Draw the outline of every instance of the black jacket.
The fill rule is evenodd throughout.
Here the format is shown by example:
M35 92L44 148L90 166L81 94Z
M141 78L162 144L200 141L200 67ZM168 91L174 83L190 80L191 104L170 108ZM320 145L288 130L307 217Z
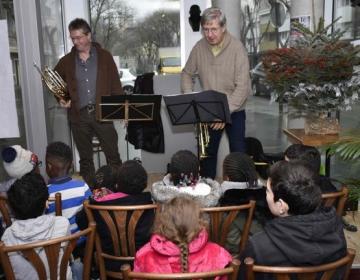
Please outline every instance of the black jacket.
M323 264L334 261L346 255L347 248L342 225L341 218L336 215L334 208L321 208L310 214L306 215L299 215L277 218L270 221L265 225L264 231L254 235L250 239L241 260L248 256L254 258L256 264L280 266L307 266ZM264 275L260 275L255 279L271 279Z

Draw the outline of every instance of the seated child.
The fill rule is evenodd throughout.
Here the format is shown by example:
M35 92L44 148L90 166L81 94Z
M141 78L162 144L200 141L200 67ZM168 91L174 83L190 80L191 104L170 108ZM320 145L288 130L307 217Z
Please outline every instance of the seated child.
M334 208L321 208L321 192L320 188L317 184L317 174L308 166L304 162L298 161L281 161L274 164L271 168L267 185L266 197L271 212L276 218L268 222L265 226L263 232L260 232L251 237L243 254L241 260L248 256L254 258L256 264L264 265L285 266L305 266L318 265L334 261L345 256L347 247L342 225L341 218L337 216Z
M110 167L102 167L97 171L95 176L97 181L95 185L102 188L103 192L100 196L97 191L89 200L89 204L115 206L138 205L153 204L150 192L143 192L147 185L147 173L141 164L134 160L128 160L121 165L118 170L111 169ZM143 214L138 223L135 232L135 247L138 249L150 240L150 230L153 224L154 216L154 210L148 210ZM98 215L94 215L97 225L97 231L101 237L103 251L111 254L113 251L113 244L111 240L111 236L102 218ZM88 223L85 211L81 211L77 216L76 220L80 228L86 228ZM119 271L120 266L119 262L107 260L105 263L106 268L113 271ZM106 188L106 193L103 178L107 177L106 181L110 183ZM116 184L113 184L114 179L109 179L112 175L116 180Z
M148 243L137 252L134 264L134 271L138 272L161 273L200 272L205 272L224 268L231 262L232 258L230 254L223 248L216 244L208 241L208 235L205 221L201 218L200 205L195 201L188 197L181 196L174 198L160 207L157 211L153 230L153 234L149 243Z
M117 166L104 165L97 170L95 174L95 179L92 198L97 201L101 201L103 197L109 197L106 195L116 192L117 187L118 171L119 167Z
M266 194L265 189L258 178L253 160L247 155L240 152L233 152L226 156L223 163L223 177L224 181L221 185L223 195L220 200L220 205L222 206L246 204L251 200L256 200L256 206L250 231L250 235L251 235L262 230L265 223L272 217L266 202ZM240 213L231 226L227 240L226 248L234 255L238 254L241 234L243 228L247 217L246 213Z
M62 201L62 215L69 220L71 227L71 233L75 233L79 230L75 220L76 213L78 213L83 207L83 201L87 199L91 194L91 192L88 186L84 181L72 178L69 173L72 166L73 157L72 156L72 152L69 146L62 142L54 142L49 144L46 150L46 171L49 178L48 186L49 196L54 196L57 192L61 193ZM55 215L55 204L53 201L49 206L47 213Z
M4 168L10 177L8 181L0 182L0 193L6 194L6 193L14 182L19 179L26 174L31 172L35 172L40 173L38 168L41 163L38 159L37 155L36 155L30 151L23 148L19 145L16 145L7 147L2 150L2 154L3 164Z
M299 144L293 144L288 147L285 151L285 160L289 161L296 160L301 160L307 162L313 169L317 174L320 174L321 158L319 151L315 147ZM321 175L319 177L319 183L322 193L332 192L336 192L337 188L332 184L331 179L325 176Z
M151 186L151 194L155 201L161 203L166 202L179 195L187 195L194 198L200 202L201 207L209 207L216 206L221 195L221 191L219 183L209 178L199 178L199 163L197 158L191 151L185 150L180 150L172 156L169 168L170 173L165 176L162 181L156 182Z
M49 240L54 238L66 236L70 233L70 227L69 222L66 218L59 216L44 215L48 198L48 189L41 175L34 173L25 174L21 179L16 180L8 192L8 200L11 208L14 214L15 218L11 226L6 229L1 239L7 246L14 245L20 245L32 242ZM31 264L19 253L15 253L10 256L10 260L14 270L16 279L38 279L37 273ZM71 270L68 268L67 279L71 279ZM40 253L41 258L46 258L45 252ZM50 270L46 267L48 275Z

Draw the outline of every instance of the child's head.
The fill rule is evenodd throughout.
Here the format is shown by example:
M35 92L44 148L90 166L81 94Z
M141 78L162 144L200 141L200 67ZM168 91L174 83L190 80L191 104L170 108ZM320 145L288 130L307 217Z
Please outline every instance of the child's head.
M42 215L44 212L49 195L47 186L43 178L40 174L34 173L28 173L20 179L16 180L14 184L10 188L7 194L10 207L13 211L14 215L16 219L23 220L35 218Z
M95 182L94 189L106 188L112 191L112 192L116 192L117 190L118 170L120 168L116 166L104 165L97 170L95 176Z
M19 145L16 145L7 147L2 150L2 154L3 164L4 168L10 177L14 178L19 179L26 174L34 171L35 172L39 173L39 168L38 168L41 164L36 154L35 154L30 151L23 148Z
M228 181L239 182L247 182L250 187L256 186L257 182L257 175L255 166L253 160L247 155L240 152L235 152L228 154L225 158L223 162L223 179Z
M299 215L309 214L315 210L321 203L321 191L319 185L317 184L318 176L311 167L303 161L283 161L276 162L271 168L267 185L267 202L272 213L276 216Z
M171 180L173 181L174 185L178 185L182 180L187 179L191 179L197 180L199 175L199 162L197 158L191 151L185 150L180 150L172 156L170 164L169 169L171 176Z
M119 169L117 184L117 192L121 192L132 195L138 194L142 192L147 186L147 173L143 166L139 162L135 160L129 160L124 162Z
M299 144L294 144L290 146L285 150L285 158L287 161L298 160L302 160L306 162L313 168L316 173L319 173L320 169L321 161L321 156L319 152L315 147Z
M62 142L52 142L47 146L46 153L46 170L47 174L50 178L54 178L62 176L68 175L69 171L72 166L73 157L71 149L68 145Z
M188 272L188 245L199 233L202 229L206 227L206 223L201 216L200 205L194 200L188 197L183 196L179 196L166 203L161 205L160 209L156 213L153 232L162 236L178 245L181 252L181 262L182 272Z

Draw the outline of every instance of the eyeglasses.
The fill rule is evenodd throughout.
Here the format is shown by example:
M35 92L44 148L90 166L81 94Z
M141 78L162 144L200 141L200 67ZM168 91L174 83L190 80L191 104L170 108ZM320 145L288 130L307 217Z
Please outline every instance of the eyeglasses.
M88 35L79 35L81 36L77 36L71 37L70 35L70 39L73 41L77 41L82 39Z
M203 28L202 31L207 34L211 33L214 34L218 33L219 32L221 28L220 27L218 28Z

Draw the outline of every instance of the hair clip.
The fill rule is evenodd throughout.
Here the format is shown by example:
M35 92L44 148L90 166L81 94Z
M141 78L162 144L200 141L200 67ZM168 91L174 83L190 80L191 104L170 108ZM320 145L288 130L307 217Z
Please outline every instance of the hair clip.
M178 187L190 186L195 187L196 183L197 183L197 179L193 176L193 173L190 173L189 177L187 174L181 173L179 182Z

